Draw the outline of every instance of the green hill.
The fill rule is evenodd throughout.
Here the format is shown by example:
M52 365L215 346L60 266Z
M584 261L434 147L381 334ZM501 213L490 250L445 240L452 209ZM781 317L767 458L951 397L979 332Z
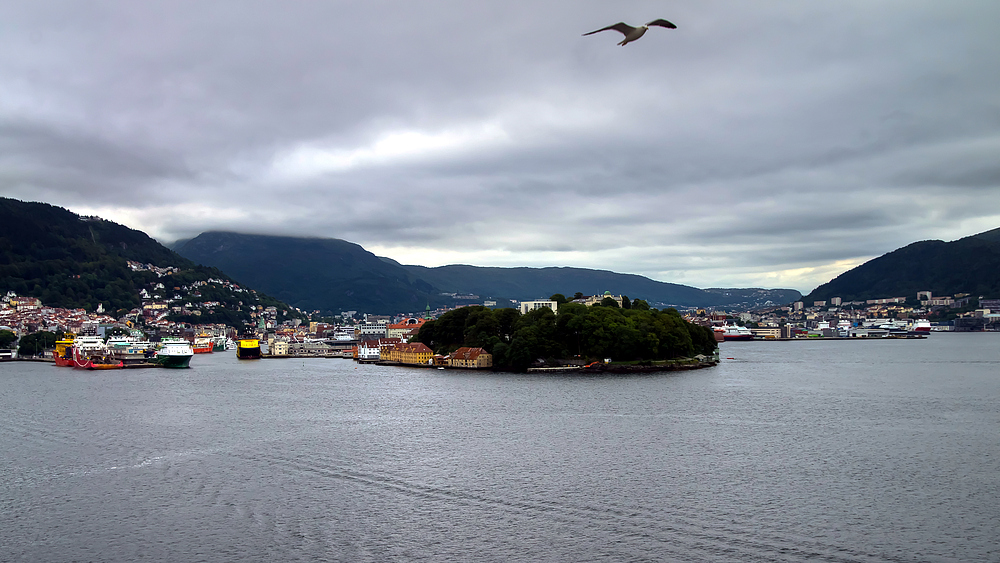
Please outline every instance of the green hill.
M446 294L470 294L485 298L526 300L547 297L556 293L602 294L606 291L646 300L654 306L714 306L743 304L751 306L792 302L801 296L794 290L737 289L707 291L687 286L656 281L642 276L581 268L500 268L452 265L433 268L400 264L394 260L378 257L356 244L336 239L281 237L208 231L175 247L180 254L199 263L217 267L297 307L328 312L353 310L376 313L391 313L422 310L425 306L453 305L459 302Z
M935 240L916 242L872 260L842 274L829 282L818 287L803 299L808 302L839 297L847 301L892 297L915 298L918 291L930 291L936 295L951 295L965 293L992 298L1000 297L1000 228L950 242Z
M96 217L82 217L65 209L43 203L26 202L0 197L0 292L13 291L22 296L38 297L47 306L95 310L100 303L111 313L131 310L141 305L139 291L165 281L170 285L170 298L174 295L173 287L211 279L233 281L217 269L200 266L166 248L142 232ZM185 295L178 303L193 303L201 299L229 303L221 311L202 315L200 322L228 322L232 324L250 319L250 306L273 305L287 311L287 306L264 295L237 294L209 285L191 295ZM132 270L128 260L163 268L172 267L178 270L163 278L148 270Z

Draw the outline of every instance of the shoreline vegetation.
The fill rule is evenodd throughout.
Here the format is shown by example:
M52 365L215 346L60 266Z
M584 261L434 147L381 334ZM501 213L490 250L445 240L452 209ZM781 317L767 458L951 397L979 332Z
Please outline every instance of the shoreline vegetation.
M481 305L456 309L424 324L412 342L422 342L437 354L446 355L462 347L480 347L493 356L493 370L523 373L537 368L571 368L563 371L595 371L599 365L606 371L617 369L633 371L673 369L683 357L697 363L697 356L713 358L718 349L712 329L686 322L675 308L651 309L643 300L636 300L627 310L608 304L590 306L568 302L559 294L552 296L559 304L557 312L549 308L540 308L523 315L515 309L490 309Z

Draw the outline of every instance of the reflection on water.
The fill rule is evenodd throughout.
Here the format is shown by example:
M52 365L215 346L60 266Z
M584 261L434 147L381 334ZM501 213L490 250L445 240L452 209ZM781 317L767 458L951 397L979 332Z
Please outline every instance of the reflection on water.
M999 408L1000 334L935 334L925 341L723 343L723 365L709 370L628 377L510 375L360 366L341 359L237 361L229 354L199 355L190 370L145 370L94 373L29 363L0 364L0 482L4 520L0 528L0 559L16 561L256 561L515 560L868 561L999 560L994 538L1000 525Z

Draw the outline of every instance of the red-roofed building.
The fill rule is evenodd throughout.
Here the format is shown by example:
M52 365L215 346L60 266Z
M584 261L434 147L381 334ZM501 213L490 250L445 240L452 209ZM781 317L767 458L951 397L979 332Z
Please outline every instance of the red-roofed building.
M357 353L356 358L360 360L376 360L380 359L380 351L378 343L378 340L364 340L356 347Z

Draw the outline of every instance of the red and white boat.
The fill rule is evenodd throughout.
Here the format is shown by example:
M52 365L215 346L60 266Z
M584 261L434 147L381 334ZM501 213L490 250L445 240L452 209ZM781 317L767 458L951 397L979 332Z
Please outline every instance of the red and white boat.
M723 341L742 341L753 340L753 334L750 329L742 326L725 324L727 325L717 326L713 328L716 336L716 340L719 341L719 336L721 335Z
M919 319L914 321L913 325L911 330L915 332L924 332L929 333L931 330L931 323L926 319Z
M194 339L193 350L194 354L207 353L212 353L214 348L214 342L211 338L205 337L199 337Z

